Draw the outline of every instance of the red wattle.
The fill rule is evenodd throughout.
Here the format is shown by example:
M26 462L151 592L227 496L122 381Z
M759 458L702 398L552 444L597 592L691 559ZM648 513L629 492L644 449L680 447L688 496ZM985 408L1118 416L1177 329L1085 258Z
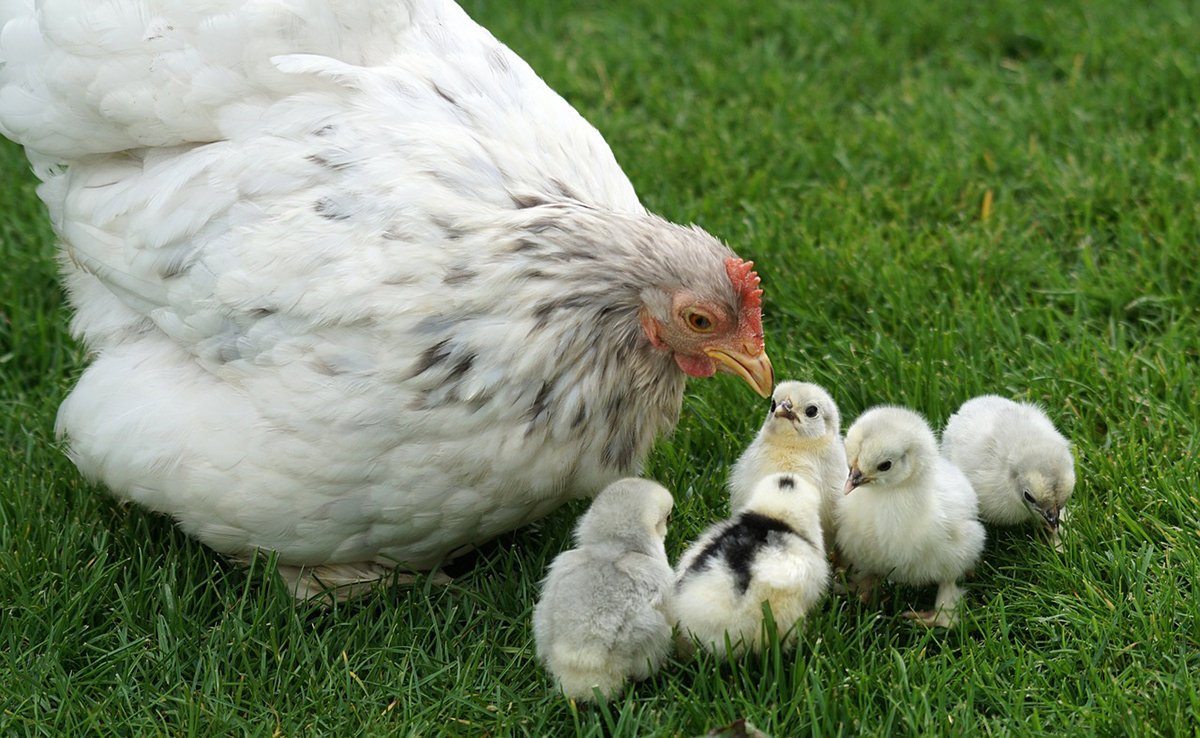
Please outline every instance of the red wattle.
M716 364L712 359L705 355L699 356L686 356L676 353L674 356L676 362L680 369L690 376L697 377L711 377L716 371Z

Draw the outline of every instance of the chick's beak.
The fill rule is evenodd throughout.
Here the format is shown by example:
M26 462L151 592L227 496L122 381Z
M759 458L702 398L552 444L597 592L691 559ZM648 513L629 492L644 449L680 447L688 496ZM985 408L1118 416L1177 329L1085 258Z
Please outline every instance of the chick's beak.
M1052 509L1042 511L1043 518L1050 531L1057 531L1060 523L1060 511L1057 507Z
M847 495L853 490L865 482L864 476L858 467L853 467L851 470L846 482L844 491Z
M776 417L790 420L794 420L796 417L791 400L784 400L778 404L775 414Z
M765 350L747 345L740 351L729 348L713 346L704 349L704 353L717 362L719 371L736 374L748 382L759 395L765 398L771 395L774 385L773 367Z

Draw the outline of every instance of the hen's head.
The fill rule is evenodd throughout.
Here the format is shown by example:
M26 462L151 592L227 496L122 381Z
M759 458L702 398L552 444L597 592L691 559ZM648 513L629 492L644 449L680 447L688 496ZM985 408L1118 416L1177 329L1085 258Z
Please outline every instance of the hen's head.
M773 369L765 350L762 326L760 278L753 270L753 262L744 262L736 257L729 257L724 263L725 273L709 283L696 283L653 291L645 297L639 316L642 327L651 344L660 349L670 351L680 369L690 376L707 377L721 371L739 375L764 397L769 396L774 384Z

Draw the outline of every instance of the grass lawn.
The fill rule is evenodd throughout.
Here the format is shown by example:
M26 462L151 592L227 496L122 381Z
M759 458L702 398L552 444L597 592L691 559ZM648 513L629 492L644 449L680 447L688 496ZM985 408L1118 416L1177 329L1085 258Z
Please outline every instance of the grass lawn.
M738 663L671 660L660 673L602 709L577 709L556 695L533 655L530 615L545 564L566 545L578 504L498 542L451 586L382 591L361 604L332 610L294 609L280 581L233 567L175 530L169 520L118 504L79 477L53 440L54 411L83 364L56 280L53 237L19 147L0 145L0 469L0 734L135 734L696 735L744 716L774 736L850 734L1173 734L1200 725L1200 605L1192 589L1200 571L1200 281L1200 10L1186 1L797 2L471 0L467 10L524 58L604 133L649 208L677 221L698 223L756 261L764 281L767 340L779 377L813 380L830 388L848 422L877 402L909 404L939 427L965 398L988 392L1041 402L1077 449L1079 478L1061 554L1040 543L1029 529L992 530L959 630L926 634L898 616L908 604L929 602L933 592L892 588L879 608L834 596L810 621L797 650ZM704 525L725 513L725 472L760 423L765 406L738 380L692 381L677 434L661 442L646 471L677 494L668 552L674 558Z

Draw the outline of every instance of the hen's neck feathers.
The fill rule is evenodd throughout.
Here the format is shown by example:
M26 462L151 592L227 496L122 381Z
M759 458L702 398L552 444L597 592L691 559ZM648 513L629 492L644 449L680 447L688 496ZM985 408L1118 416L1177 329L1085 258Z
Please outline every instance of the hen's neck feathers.
M472 254L468 263L448 265L446 280L453 281L459 269L488 277L485 285L454 284L455 291L473 287L464 297L455 296L459 315L438 319L448 341L475 317L488 320L505 311L520 335L509 334L508 340L525 349L525 360L508 363L509 381L526 387L533 399L525 416L525 435L545 434L547 442L578 441L578 434L589 431L602 465L610 472L635 475L658 434L671 431L678 419L685 378L669 352L652 346L639 321L639 311L648 303L669 298L670 292L686 284L719 295L731 292L723 266L732 251L700 229L679 226L652 215L616 213L573 201L543 201L511 212L481 228L466 228L462 238L478 240L478 248L459 251Z

